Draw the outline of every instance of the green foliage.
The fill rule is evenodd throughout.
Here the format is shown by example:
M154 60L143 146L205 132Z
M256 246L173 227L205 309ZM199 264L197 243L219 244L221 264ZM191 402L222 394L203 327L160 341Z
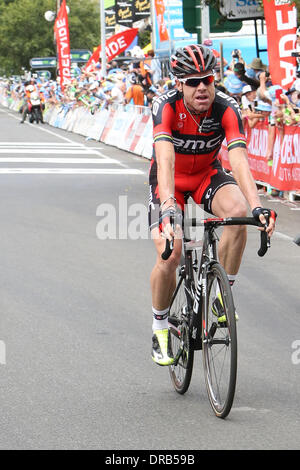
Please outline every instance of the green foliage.
M151 41L151 32L147 30L143 30L145 31L139 33L138 38L138 44L142 49L148 45Z
M44 13L48 10L56 10L56 0L13 0L4 5L3 3L0 8L0 74L20 74L22 66L29 70L29 62L31 58L36 57L56 56L56 51L53 28L55 23L47 22L44 17ZM68 0L67 3L70 8L69 21L71 49L92 49L99 44L100 40L100 19L99 2L96 0Z

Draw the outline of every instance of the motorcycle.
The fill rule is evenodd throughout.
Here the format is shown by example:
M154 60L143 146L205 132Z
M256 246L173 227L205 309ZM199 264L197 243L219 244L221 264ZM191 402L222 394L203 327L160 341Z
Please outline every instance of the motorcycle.
M31 94L30 99L28 103L29 118L29 122L32 123L35 121L38 124L43 122L42 109L40 97L39 97L38 93L34 92L32 93Z

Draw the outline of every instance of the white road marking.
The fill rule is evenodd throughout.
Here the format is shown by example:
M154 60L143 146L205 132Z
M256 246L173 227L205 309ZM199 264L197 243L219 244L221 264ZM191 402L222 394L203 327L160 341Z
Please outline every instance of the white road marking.
M273 236L278 238L293 242L293 238L285 234L278 231L275 231Z
M86 174L84 175L90 174L113 175L140 175L144 176L143 172L137 169L110 169L88 168L26 168L0 168L0 174Z
M0 165L3 163L42 163L65 164L94 164L98 165L105 164L119 163L107 158L108 159L103 158L99 159L100 158L70 158L72 157L65 158L61 158L55 157L57 158L29 157L14 157L10 158L8 157L0 157ZM50 153L48 152L40 152L43 153ZM68 153L67 151L63 153Z
M63 148L65 149L41 148L30 148L6 149L0 148L0 154L23 154L21 153L28 154L34 153L39 154L66 154L93 155L99 156L98 152L93 150L89 151L87 150L71 148L72 149ZM110 159L111 161L112 162L119 163L117 160ZM110 157L101 157L107 159Z
M37 127L40 131L45 132L69 143L70 144L79 146L85 149L86 149L90 148L88 147L83 144L79 143L52 131L48 129L44 128L42 124L38 126L27 122L23 123L29 126ZM11 113L7 113L8 115L16 120L20 121L20 117L15 116ZM98 155L102 157L107 158L103 153L98 150L97 151ZM128 168L128 166L120 162L118 162L119 165L124 168Z

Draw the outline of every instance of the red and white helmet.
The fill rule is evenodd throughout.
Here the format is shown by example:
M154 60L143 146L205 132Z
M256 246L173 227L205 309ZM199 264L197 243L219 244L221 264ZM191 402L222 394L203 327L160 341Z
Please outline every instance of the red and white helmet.
M171 56L170 63L170 69L173 75L178 78L182 78L186 75L194 73L210 71L215 67L216 63L216 58L212 50L207 47L202 45L192 44L176 50L175 54Z

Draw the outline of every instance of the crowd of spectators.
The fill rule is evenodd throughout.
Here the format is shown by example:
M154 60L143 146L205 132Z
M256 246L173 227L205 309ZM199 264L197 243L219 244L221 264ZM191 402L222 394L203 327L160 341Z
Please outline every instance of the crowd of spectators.
M24 98L24 107L28 93L28 87L33 87L40 95L43 103L60 104L72 108L79 106L85 106L93 114L96 110L108 108L112 105L132 105L141 107L151 107L153 98L160 95L176 85L173 77L163 72L160 59L156 57L152 49L145 55L137 45L122 63L115 61L109 62L106 77L102 76L100 62L87 72L84 66L80 68L74 63L72 70L72 78L69 85L65 87L64 93L61 92L59 76L56 80L48 80L33 74L28 81L17 79L0 79L0 87L4 88L4 93L11 94L12 98ZM289 90L283 90L278 84L274 83L267 67L258 56L253 59L250 64L246 64L239 49L233 49L231 63L223 62L223 71L220 66L220 55L214 50L218 58L215 74L215 87L234 98L240 105L244 122L251 128L263 120L268 125L269 133L269 142L266 159L272 164L273 147L276 128L284 133L284 126L300 125L300 59L298 58L298 67L297 76ZM300 53L300 26L297 31L296 50ZM207 45L212 47L212 40L207 40Z
M69 107L84 106L93 113L98 109L107 108L113 104L122 105L151 106L153 98L160 95L176 85L173 77L163 75L161 62L151 49L145 56L140 48L135 47L128 60L124 60L120 66L118 61L109 62L106 77L102 78L101 63L96 64L93 69L87 72L84 66L80 68L74 63L72 70L72 77L69 85L61 92L59 75L56 80L49 80L34 73L28 81L17 79L1 79L0 83L13 97L26 98L26 92L29 86L34 86L35 91L39 92L43 102L53 104L62 104ZM220 59L215 70L215 78L216 88L231 96L239 103L242 110L243 118L252 127L259 121L267 118L271 126L295 125L299 124L300 116L299 112L300 104L300 78L296 78L294 83L289 90L283 90L280 86L273 82L267 67L260 58L255 58L247 66L240 50L236 49L232 51L232 61L226 65L221 75ZM298 31L299 44L300 47L300 31Z

